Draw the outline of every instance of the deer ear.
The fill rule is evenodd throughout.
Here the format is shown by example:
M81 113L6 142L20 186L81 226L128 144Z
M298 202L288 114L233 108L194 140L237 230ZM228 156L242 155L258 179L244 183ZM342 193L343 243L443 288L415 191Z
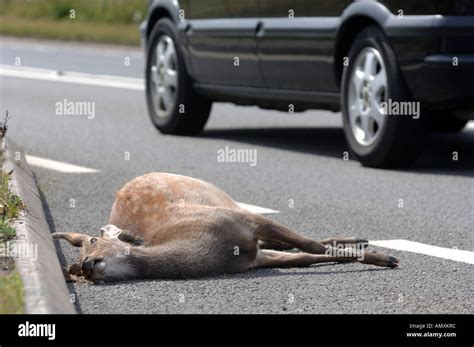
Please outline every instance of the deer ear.
M53 239L64 239L68 241L72 246L78 247L82 247L83 242L87 241L89 237L85 235L77 233L71 232L56 232L58 233L54 233L51 235Z
M101 233L101 237L108 238L118 238L118 237L122 231L122 230L117 227L114 225L107 225L103 227L102 227L100 231Z

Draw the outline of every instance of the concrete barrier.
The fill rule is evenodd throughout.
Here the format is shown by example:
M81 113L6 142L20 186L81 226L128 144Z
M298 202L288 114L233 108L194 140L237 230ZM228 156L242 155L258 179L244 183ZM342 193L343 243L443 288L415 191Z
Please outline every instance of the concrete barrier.
M11 190L22 199L26 206L26 211L22 212L20 217L15 223L14 227L17 232L15 247L22 253L14 261L23 281L25 293L25 314L72 314L77 313L70 299L69 294L53 241L50 235L51 233L46 218L38 189L31 171L28 166L23 154L15 143L10 140L2 142L3 152L3 169L7 172L13 171L11 182Z

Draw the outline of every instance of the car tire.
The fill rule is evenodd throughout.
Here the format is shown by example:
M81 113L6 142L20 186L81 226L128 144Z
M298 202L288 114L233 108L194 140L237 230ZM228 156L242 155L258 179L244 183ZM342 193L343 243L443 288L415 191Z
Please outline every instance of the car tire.
M203 129L208 119L212 104L210 100L197 94L192 86L192 80L187 71L182 51L179 44L177 31L173 22L167 18L158 20L151 33L148 41L147 50L146 77L146 98L150 117L153 123L161 133L179 135L192 135L200 133Z
M369 26L362 30L357 36L349 52L349 64L344 67L341 86L341 102L345 136L352 154L365 166L383 168L407 167L413 162L423 147L427 128L422 112L418 113L421 117L402 115L393 115L387 116L382 107L382 102L394 101L399 102L410 101L410 96L399 69L395 54L382 30L376 26Z
M450 133L456 133L462 131L468 122L468 120L459 119L453 118L449 118L433 117L432 120L432 128L431 128L433 132Z

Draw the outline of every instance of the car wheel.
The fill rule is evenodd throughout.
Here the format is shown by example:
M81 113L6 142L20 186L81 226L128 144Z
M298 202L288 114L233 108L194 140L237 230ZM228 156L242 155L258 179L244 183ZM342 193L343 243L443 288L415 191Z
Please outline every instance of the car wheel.
M433 117L432 120L432 131L437 132L449 132L454 133L459 132L465 127L468 122L468 120L459 119L453 118L447 118Z
M410 97L400 72L394 52L382 30L375 26L370 26L361 31L356 38L349 52L349 64L344 68L341 86L341 101L345 136L352 154L365 166L374 167L405 167L411 164L422 148L426 128L423 114L417 119L416 115L388 115L388 105L409 101Z
M208 119L210 113L212 102L196 93L193 88L191 79L188 74L178 40L175 25L171 20L164 18L157 22L150 36L147 51L146 78L146 95L149 114L153 123L164 134L189 135L196 134L202 131Z

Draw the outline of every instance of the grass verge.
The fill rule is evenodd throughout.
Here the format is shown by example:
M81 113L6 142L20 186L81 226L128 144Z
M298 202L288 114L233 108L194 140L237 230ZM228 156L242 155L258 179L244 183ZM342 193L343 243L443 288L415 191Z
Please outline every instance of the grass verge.
M48 18L32 19L12 16L0 15L0 34L12 36L52 39L104 43L108 43L139 46L140 42L140 38L137 24L107 23L89 22L69 20L64 20L56 21Z
M0 14L10 15L32 19L41 18L47 18L55 20L60 20L68 18L73 18L81 21L109 23L137 23L146 15L148 0L0 0Z
M12 221L19 217L21 209L24 209L24 205L21 199L16 195L12 193L9 186L9 182L11 177L11 173L7 173L0 169L0 241L4 243L13 239L16 235L15 231L10 225Z
M18 272L14 268L14 262L12 258L0 258L0 264L1 268L0 275L0 314L20 314L24 313L24 292L22 280Z
M20 275L15 269L14 259L9 256L11 248L14 247L13 240L16 235L16 231L11 225L12 221L19 217L20 212L24 207L22 200L16 195L12 193L9 187L9 181L12 173L7 173L2 170L0 172L0 314L16 314L23 313L24 309L24 291L22 281Z
M10 190L10 179L13 171L8 173L0 167L0 314L19 314L24 312L24 290L22 280L19 274L15 269L15 264L14 260L10 255L12 248L15 247L14 240L17 231L11 226L14 220L18 218L21 212L25 207L21 199ZM7 111L4 122L0 122L0 163L3 163L3 147L4 149L3 139L7 130L8 113Z

